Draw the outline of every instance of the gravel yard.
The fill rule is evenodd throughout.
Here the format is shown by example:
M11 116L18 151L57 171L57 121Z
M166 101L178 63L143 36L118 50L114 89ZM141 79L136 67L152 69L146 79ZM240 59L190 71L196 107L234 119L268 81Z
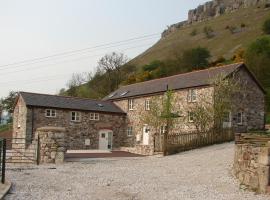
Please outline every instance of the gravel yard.
M7 178L14 183L9 195L5 199L7 200L22 199L32 199L36 200L43 199L50 200L54 199L61 200L89 199L94 200L128 199L132 200L141 199L149 200L180 199L193 199L204 200L208 199L229 200L263 200L270 199L269 196L258 195L239 189L239 185L233 178L230 171L233 159L234 147L233 143L227 143L190 151L167 157L157 157L119 158L99 159L82 162L65 163L64 165L52 165L32 166L32 168L10 169L7 172Z

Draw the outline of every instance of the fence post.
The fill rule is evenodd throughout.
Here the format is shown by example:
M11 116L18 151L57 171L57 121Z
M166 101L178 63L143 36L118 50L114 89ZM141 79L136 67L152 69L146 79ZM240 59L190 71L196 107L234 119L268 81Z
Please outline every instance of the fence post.
M40 139L38 134L37 143L37 159L36 157L37 161L37 165L41 164L40 163Z
M2 164L2 172L1 181L3 185L5 182L5 170L6 156L6 139L3 139L3 148L2 146L3 150L2 153L3 151Z

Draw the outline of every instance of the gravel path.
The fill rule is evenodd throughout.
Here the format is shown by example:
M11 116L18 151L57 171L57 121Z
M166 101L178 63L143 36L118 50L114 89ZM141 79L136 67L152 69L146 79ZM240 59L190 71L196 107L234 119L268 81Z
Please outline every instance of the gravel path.
M22 199L71 200L81 199L102 200L112 200L116 199L131 200L143 199L148 200L161 200L168 199L173 200L177 199L181 200L186 199L210 200L214 199L221 200L269 200L270 196L257 195L246 191L240 190L237 182L232 178L230 170L232 166L234 144L228 143L190 151L166 157L117 158L98 160L90 160L86 162L68 163L61 165L45 165L38 167L20 169L7 170L7 178L12 181L14 185L9 195L5 199L7 200Z

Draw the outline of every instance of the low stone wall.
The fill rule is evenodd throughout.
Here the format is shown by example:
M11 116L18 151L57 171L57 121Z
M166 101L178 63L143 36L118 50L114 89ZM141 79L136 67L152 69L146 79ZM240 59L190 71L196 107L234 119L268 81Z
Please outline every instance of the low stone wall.
M125 151L136 154L144 155L149 156L154 155L154 149L153 145L135 145L135 147L121 147L120 149L121 151Z
M56 164L65 162L64 161L64 157L66 150L65 135L66 131L65 128L57 127L43 127L37 129L36 134L39 138L39 144L40 148L38 154L40 163L56 163Z
M258 193L270 193L269 187L270 183L270 137L256 136L248 134L237 134L236 136L235 153L233 169L234 174L239 180L241 185L245 185L249 189Z

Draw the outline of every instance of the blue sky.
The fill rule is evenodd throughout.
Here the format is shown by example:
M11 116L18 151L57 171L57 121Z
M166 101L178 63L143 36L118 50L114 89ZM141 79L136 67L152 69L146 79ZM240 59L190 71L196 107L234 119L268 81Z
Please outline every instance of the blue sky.
M21 91L26 91L55 94L59 89L63 88L73 72L85 72L94 71L98 60L103 55L113 51L124 52L130 59L141 53L157 41L160 37L159 35L153 36L139 41L126 43L123 45L110 48L95 49L82 53L70 56L63 56L41 62L29 63L10 65L9 64L27 60L94 46L162 32L169 25L187 19L188 10L194 8L200 4L206 2L206 0L41 0L0 0L0 86L0 96L6 96L10 90Z

